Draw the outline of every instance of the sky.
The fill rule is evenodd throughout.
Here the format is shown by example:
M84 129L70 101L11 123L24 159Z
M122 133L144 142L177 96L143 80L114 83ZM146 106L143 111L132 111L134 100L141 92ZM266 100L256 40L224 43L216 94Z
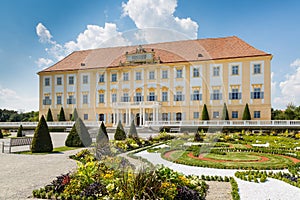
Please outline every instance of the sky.
M72 52L78 50L98 48L112 46L128 45L170 41L185 39L195 39L237 36L253 46L274 56L271 63L272 79L272 107L276 109L284 109L289 102L300 106L300 1L292 0L193 0L186 1L182 0L116 0L112 1L98 0L0 0L0 109L11 109L19 111L38 111L39 85L37 73L45 68L54 64Z

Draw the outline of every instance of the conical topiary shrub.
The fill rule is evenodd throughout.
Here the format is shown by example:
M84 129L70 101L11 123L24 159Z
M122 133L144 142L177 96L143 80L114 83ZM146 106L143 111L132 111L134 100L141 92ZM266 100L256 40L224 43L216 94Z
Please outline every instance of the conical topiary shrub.
M194 142L199 142L203 141L203 136L197 131L194 136Z
M65 116L64 110L63 107L61 107L60 112L58 117L58 121L66 121Z
M49 108L47 113L46 120L48 122L52 122L53 120L53 118L52 113L50 108Z
M0 128L0 138L3 138L2 130Z
M22 137L23 136L23 132L22 134L23 129L22 125L20 125L17 132L17 137Z
M128 137L134 138L138 138L138 135L134 121L135 120L132 120L129 132L128 133Z
M31 146L31 152L33 153L48 152L52 152L53 150L53 146L51 138L49 132L47 124L43 115L42 116L35 130Z
M76 130L82 142L85 147L89 147L91 145L92 141L92 140L87 129L85 125L81 119L82 118L78 117L75 123Z
M242 120L251 120L251 115L249 110L248 103L246 103L246 105L244 109Z
M115 140L125 140L126 138L126 134L122 125L121 121L119 121L117 127L114 137Z
M72 116L71 121L76 121L78 117L78 113L76 108L74 108Z
M229 120L229 117L228 110L225 102L224 104L222 114L222 118L220 119L225 120Z
M101 159L103 155L110 155L111 151L110 152L109 139L107 133L106 128L103 122L102 122L97 135L96 138L96 157L97 159Z
M70 147L84 147L83 143L82 143L80 138L78 134L76 129L75 124L74 124L66 139L65 144L65 146Z
M202 112L202 120L209 120L209 116L206 104L204 104Z

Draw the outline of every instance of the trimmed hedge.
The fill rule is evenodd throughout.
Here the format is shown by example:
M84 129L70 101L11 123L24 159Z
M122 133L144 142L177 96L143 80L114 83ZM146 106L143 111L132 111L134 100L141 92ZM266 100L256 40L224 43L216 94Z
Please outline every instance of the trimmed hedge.
M126 138L126 134L122 125L121 121L119 121L117 127L114 137L115 140L125 140Z
M23 127L24 126L20 125L17 132L17 137L22 137L23 135L22 130L23 132Z

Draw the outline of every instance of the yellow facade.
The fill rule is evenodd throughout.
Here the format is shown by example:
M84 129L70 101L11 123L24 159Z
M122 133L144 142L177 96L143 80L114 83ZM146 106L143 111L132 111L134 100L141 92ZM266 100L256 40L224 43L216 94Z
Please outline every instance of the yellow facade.
M68 120L76 106L80 118L90 121L104 120L108 126L113 126L119 119L128 126L133 119L141 126L147 121L183 121L200 120L203 107L206 103L210 119L220 121L224 102L227 106L230 120L241 120L246 103L248 102L252 120L271 120L271 77L270 62L272 58L270 54L262 56L240 57L234 58L184 62L162 63L153 63L129 64L111 67L86 69L53 71L43 71L39 73L40 81L40 115L46 115L50 106L55 121L62 106ZM73 84L69 77L73 77ZM73 96L74 101L69 100ZM117 81L111 80L115 77ZM105 79L100 81L101 77ZM58 96L62 97L60 101Z

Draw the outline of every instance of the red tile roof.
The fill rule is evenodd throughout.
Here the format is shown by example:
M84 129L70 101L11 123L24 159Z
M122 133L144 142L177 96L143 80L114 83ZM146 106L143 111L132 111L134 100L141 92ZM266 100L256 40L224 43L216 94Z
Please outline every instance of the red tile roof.
M153 49L155 53L155 57L160 59L162 63L168 63L192 61L212 60L247 57L262 56L272 55L255 48L245 42L236 36L231 37L202 39L180 41L152 44L146 44L141 46L148 52L149 52ZM126 52L134 52L139 46L123 46L119 47L103 48L89 50L75 51L63 59L52 66L40 72L63 71L85 69L108 67L119 67L120 61L124 63L126 61L125 56ZM80 65L84 62L85 66ZM197 56L202 53L201 57Z

